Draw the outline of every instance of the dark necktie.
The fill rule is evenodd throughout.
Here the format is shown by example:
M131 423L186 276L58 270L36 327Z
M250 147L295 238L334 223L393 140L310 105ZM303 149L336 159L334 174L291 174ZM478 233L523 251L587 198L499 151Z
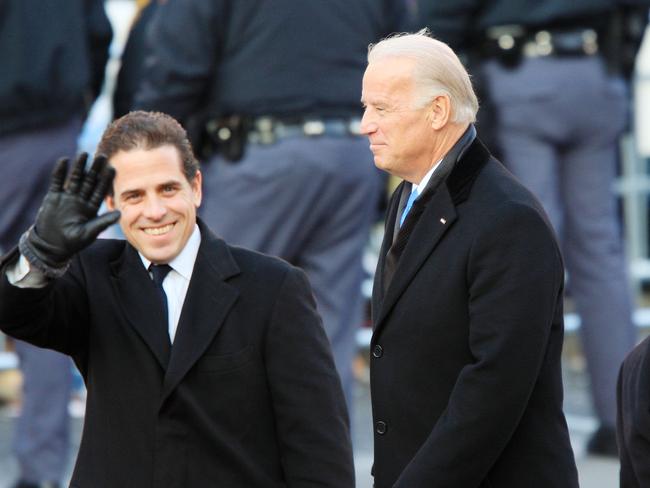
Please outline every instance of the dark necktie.
M163 285L164 280L167 275L172 269L168 264L162 264L158 265L152 264L148 267L159 294L162 301L165 321L165 326L167 329L168 323L168 312L167 297L164 290Z

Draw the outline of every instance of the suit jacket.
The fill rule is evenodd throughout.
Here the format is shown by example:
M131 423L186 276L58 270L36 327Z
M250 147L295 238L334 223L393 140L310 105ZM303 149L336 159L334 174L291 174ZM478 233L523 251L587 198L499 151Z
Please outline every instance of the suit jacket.
M447 178L432 192L426 190L414 205L394 242L392 235L404 182L396 191L389 204L385 235L375 277L372 306L374 331L371 344L371 387L374 424L375 463L373 469L376 488L552 488L577 487L577 473L562 408L561 355L563 335L563 266L554 235L538 202L488 152L477 138L459 157ZM384 272L388 259L397 260L393 273Z
M100 240L76 256L68 273L43 289L22 289L9 285L5 271L7 263L15 261L16 250L3 260L0 290L0 328L9 335L72 355L87 384L87 408L81 444L71 484L74 488L185 488L202 487L255 488L308 487L353 488L354 479L347 412L332 357L305 274L281 260L225 244L200 223L202 239L173 346L169 342L161 304L157 292L135 249L125 241Z
M617 437L621 464L620 481L620 488L650 488L650 338L646 338L628 354L620 369L617 390L618 413L617 418Z

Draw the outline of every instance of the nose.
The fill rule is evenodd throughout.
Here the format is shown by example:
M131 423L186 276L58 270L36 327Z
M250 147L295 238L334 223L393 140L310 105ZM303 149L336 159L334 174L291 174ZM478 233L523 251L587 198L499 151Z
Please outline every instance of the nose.
M360 128L361 134L365 135L369 135L373 133L378 129L377 124L375 123L368 107L365 108L361 121Z
M166 215L167 209L162 199L157 196L151 196L146 199L143 213L145 217L151 220L157 221L162 219Z

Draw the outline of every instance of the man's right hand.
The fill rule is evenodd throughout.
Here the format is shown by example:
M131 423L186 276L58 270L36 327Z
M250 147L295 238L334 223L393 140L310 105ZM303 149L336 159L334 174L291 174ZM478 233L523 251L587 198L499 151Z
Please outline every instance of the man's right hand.
M119 219L120 211L114 211L96 216L104 198L110 190L116 171L107 164L106 158L100 155L95 158L90 169L85 171L87 154L83 153L78 157L66 179L68 167L68 159L59 160L54 170L49 190L45 197L37 215L35 224L21 237L19 245L20 251L32 265L42 271L47 277L55 278L64 274L73 255L92 243L100 233Z

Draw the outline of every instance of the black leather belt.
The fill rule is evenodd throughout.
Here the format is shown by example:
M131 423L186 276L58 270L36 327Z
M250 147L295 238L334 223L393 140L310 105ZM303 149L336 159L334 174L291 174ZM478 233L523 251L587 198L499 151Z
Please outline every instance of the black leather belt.
M356 136L360 135L360 118L340 119L330 119L308 118L301 120L285 120L272 117L259 117L253 120L248 131L248 142L255 144L271 144L279 140L294 137L342 136Z
M346 136L359 136L361 119L357 118L299 118L283 119L270 116L256 117L250 117L238 115L232 115L227 117L211 119L205 125L206 142L208 149L207 153L211 154L217 151L228 161L236 162L242 159L247 144L260 144L265 145L272 144L280 140L293 137Z

